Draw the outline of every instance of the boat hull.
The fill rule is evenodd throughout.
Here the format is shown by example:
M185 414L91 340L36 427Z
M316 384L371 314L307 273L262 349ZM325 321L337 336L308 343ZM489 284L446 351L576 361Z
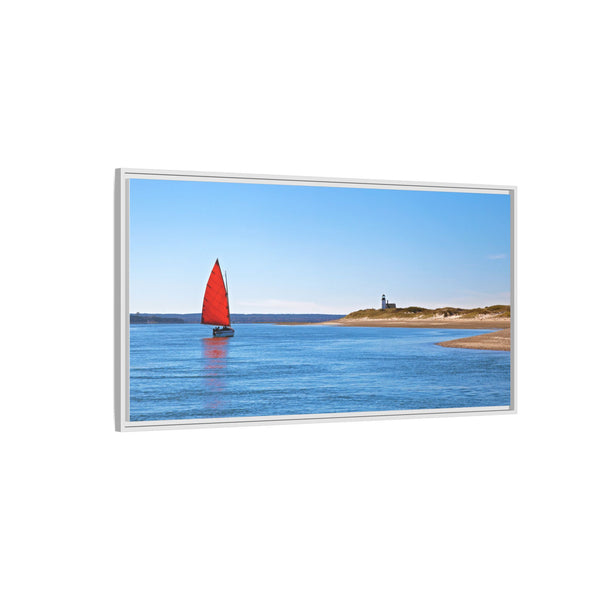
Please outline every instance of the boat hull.
M217 328L213 328L213 337L233 337L234 335L234 329L226 327L222 328L216 327Z

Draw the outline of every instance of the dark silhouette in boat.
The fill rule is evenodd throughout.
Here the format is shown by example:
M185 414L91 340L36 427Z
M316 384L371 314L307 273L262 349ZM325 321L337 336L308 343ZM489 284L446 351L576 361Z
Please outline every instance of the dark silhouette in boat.
M231 323L227 286L222 274L218 259L217 259L208 280L204 296L201 323L205 324L216 325L213 329L213 337L232 337L235 331L230 327Z

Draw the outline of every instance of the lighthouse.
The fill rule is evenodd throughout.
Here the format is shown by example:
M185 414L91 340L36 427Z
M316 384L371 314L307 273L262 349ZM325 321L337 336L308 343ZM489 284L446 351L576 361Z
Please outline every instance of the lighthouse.
M381 302L382 304L381 306L382 310L389 309L396 309L396 305L395 303L391 303L386 300L386 296L383 293Z

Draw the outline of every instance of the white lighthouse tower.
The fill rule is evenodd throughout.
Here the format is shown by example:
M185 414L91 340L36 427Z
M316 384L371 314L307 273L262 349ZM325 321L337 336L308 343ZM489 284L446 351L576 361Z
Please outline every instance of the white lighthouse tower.
M386 298L384 293L382 296L382 305L381 307L384 311L387 307L387 303Z

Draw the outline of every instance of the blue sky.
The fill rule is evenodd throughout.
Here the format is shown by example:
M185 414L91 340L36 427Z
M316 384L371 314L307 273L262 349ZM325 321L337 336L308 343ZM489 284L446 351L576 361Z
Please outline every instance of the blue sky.
M399 306L418 305L428 307L455 306L470 307L510 303L510 200L509 195L424 191L137 179L130 181L130 308L132 312L183 313L200 312L205 285L216 258L228 275L231 311L235 313L346 313L363 308L379 307L382 293Z

